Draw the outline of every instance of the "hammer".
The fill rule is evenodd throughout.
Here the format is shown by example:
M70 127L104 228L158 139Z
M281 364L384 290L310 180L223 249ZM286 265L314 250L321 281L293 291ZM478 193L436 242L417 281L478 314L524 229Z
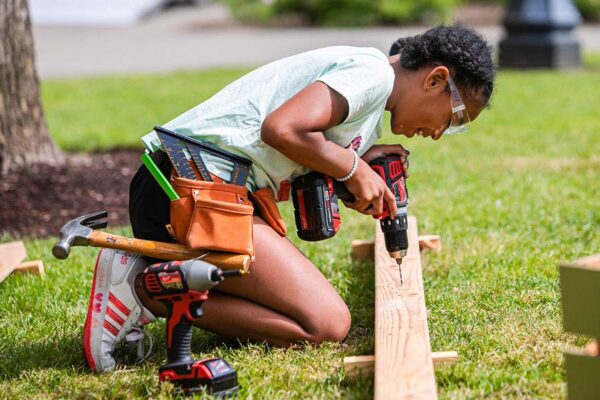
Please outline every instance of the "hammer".
M66 223L60 230L60 239L51 251L57 259L65 260L69 255L71 246L89 246L109 248L132 252L164 260L186 260L201 257L205 261L225 270L237 270L248 271L250 260L250 256L230 253L218 252L197 251L178 244L138 239L109 234L98 230L106 227L108 214L107 210L81 216Z

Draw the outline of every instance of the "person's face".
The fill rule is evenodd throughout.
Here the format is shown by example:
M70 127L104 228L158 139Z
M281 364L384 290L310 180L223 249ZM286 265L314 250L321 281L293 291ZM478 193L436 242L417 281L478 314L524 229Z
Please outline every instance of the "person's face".
M448 80L449 72L446 67L440 66L433 68L424 68L416 72L413 81L391 112L391 129L394 134L410 137L416 136L429 137L437 141L448 126L452 117L452 108L450 102L450 92L448 88ZM473 121L481 111L481 107L473 103L461 95L462 99L466 106L470 120Z

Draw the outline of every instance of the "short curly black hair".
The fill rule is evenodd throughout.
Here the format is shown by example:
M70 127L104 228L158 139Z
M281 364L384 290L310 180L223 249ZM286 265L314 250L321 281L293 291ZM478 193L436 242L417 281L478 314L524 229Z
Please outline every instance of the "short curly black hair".
M389 55L401 54L400 64L403 68L414 70L431 65L442 65L448 67L455 82L463 94L480 104L482 108L488 105L494 87L495 75L495 67L492 57L492 49L481 35L473 30L459 25L453 26L439 26L428 30L422 34L401 38L392 44Z

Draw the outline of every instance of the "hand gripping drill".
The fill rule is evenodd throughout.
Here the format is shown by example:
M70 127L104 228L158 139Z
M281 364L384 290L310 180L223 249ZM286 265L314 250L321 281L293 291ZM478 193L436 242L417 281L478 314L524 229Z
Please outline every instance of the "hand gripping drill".
M341 226L338 199L350 202L355 200L344 184L318 172L312 172L295 179L292 185L292 193L297 231L298 236L303 240L316 241L327 239L335 235ZM369 165L386 183L395 196L397 208L396 215L391 215L385 203L383 214L374 217L380 220L380 226L384 235L386 248L391 257L395 259L399 267L401 283L402 279L401 262L407 252L408 246L407 230L408 226L407 219L408 195L405 178L405 172L399 155L389 155L372 160Z

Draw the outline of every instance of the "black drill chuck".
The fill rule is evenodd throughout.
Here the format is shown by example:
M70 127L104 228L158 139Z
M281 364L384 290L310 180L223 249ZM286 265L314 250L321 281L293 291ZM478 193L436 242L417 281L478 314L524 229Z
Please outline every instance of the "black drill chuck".
M406 213L398 214L394 219L388 218L380 219L380 225L384 236L386 249L390 254L399 253L399 257L405 256L408 248L408 239L407 232L408 226Z

